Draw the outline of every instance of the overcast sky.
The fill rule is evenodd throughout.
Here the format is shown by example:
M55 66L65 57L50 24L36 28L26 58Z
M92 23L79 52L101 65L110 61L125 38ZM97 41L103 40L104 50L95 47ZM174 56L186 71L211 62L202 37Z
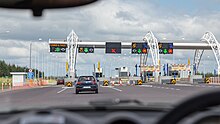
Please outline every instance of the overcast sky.
M48 48L47 43L49 38L56 39L65 39L69 32L73 29L79 37L80 40L142 40L146 33L151 30L159 40L165 38L171 41L179 40L183 38L186 40L193 40L197 42L201 42L200 39L206 31L210 31L215 35L217 39L220 39L220 7L219 9L220 1L218 0L151 0L104 0L92 5L79 8L75 8L54 10L45 10L43 18L36 18L32 17L32 12L28 10L16 10L0 9L0 57L9 63L12 63L23 66L29 66L29 46L31 41L33 42L32 67L36 67L45 70L47 74L51 74L56 75L55 67L59 68L59 74L65 75L65 54L52 55L48 53ZM121 66L128 66L133 74L134 72L134 65L140 61L137 55L130 55L128 50L123 50L122 55L105 55L103 50L95 50L95 54L79 54L77 62L77 68L80 75L85 74L91 74L93 67L93 63L101 62L101 66L104 68L106 75L110 75L114 73L113 68ZM189 57L193 63L194 50L175 50L173 55L161 55L161 63L179 63L186 64ZM205 51L201 64L206 65L199 70L212 72L217 66L212 51ZM44 61L45 68L41 68L43 59ZM152 64L150 57L148 63L148 64ZM40 37L43 41L37 41Z

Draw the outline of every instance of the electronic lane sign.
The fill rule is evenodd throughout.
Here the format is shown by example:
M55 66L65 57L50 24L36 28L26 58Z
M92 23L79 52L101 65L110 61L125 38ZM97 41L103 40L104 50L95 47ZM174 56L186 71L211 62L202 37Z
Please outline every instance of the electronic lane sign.
M149 49L149 47L147 43L141 42L132 42L132 47L131 45L132 49L131 53L134 54L147 54L147 49Z
M158 43L159 50L159 54L173 54L173 43Z
M66 52L67 44L50 44L50 52L64 53Z
M121 42L106 42L106 44L105 53L118 54L122 53L121 52Z
M79 47L78 49L78 53L94 53L94 47Z

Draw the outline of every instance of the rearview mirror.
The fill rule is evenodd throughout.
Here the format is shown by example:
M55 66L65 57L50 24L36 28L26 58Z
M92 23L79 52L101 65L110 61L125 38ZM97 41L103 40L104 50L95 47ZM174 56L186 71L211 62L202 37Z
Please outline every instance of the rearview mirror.
M24 9L31 9L33 11L33 15L36 16L40 16L42 15L42 11L45 9L61 8L74 7L86 5L95 2L99 0L0 0L0 7L7 8Z

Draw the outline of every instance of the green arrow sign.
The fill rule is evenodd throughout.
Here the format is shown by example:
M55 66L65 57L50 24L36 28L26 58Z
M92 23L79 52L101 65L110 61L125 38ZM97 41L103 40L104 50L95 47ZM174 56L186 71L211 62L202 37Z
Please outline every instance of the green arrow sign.
M88 48L84 48L84 52L87 53L88 53Z
M138 51L139 55L141 53L141 49L138 49L137 53Z
M55 47L55 52L60 52L61 49L58 47L56 49Z
M167 52L167 49L164 49L163 53L166 54L167 54L168 50Z

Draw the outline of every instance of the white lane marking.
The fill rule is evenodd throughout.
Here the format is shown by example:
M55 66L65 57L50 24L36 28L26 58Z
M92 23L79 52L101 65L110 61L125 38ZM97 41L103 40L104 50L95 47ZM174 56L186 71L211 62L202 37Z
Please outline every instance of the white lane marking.
M137 85L140 87L154 87L151 85Z
M100 87L114 87L112 86L104 86L100 85Z
M58 94L66 90L67 89L69 88L63 88L63 89L57 92Z
M73 87L63 87L61 88L71 89L75 87Z
M108 87L115 90L120 92L123 91L114 87Z
M188 84L174 84L177 86L192 86L194 85Z
M173 90L179 90L181 89L172 88L160 86L146 85L139 85L139 87L145 87L156 88L160 89Z

